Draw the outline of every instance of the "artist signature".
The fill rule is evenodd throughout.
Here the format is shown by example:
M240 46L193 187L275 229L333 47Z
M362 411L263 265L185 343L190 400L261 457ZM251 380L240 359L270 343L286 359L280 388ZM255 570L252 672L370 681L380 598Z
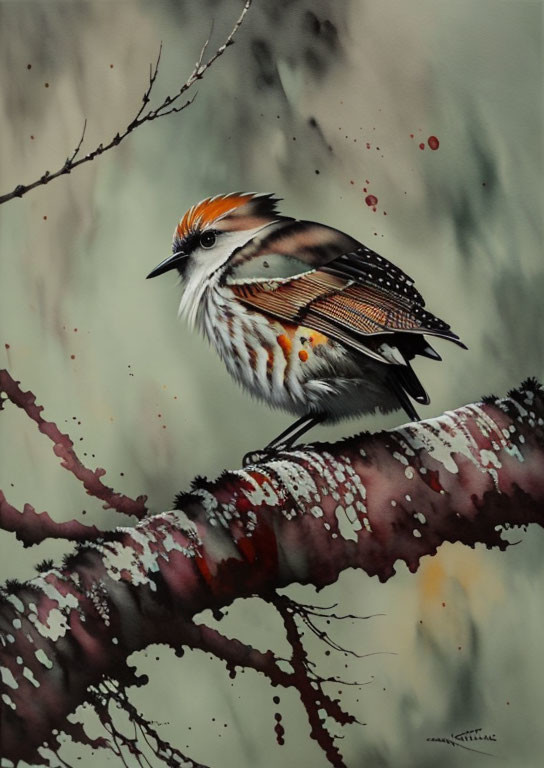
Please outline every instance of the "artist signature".
M426 742L437 742L447 744L453 747L459 747L466 750L490 756L496 756L491 753L476 747L476 743L481 742L487 743L492 742L497 742L497 738L495 734L490 734L484 733L482 728L477 728L460 732L456 734L452 733L447 737L428 737Z

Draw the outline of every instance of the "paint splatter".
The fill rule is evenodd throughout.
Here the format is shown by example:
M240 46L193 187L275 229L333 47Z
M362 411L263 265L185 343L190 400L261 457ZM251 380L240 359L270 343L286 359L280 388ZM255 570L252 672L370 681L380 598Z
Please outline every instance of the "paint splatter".
M438 149L440 144L438 138L435 136L430 136L427 141L428 145L431 150L436 150Z
M370 194L365 197L365 202L367 206L372 207L375 211L375 207L376 207L378 202L378 198L374 195Z
M419 144L419 146L420 150L424 150L425 149L425 145L423 142Z
M274 729L276 733L276 738L278 745L282 746L285 742L284 737L285 731L281 723L282 717L280 713L275 713L275 717L276 723Z

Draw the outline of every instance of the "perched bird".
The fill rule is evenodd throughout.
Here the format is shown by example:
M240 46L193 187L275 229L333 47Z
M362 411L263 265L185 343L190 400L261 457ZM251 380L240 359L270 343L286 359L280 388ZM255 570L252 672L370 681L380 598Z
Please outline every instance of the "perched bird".
M379 410L384 413L402 408L411 420L419 419L411 400L428 405L429 398L409 363L416 355L441 360L424 336L442 337L466 348L449 326L426 310L424 300L406 273L344 232L322 224L283 216L277 210L278 199L269 194L233 193L208 198L190 208L174 230L173 252L148 275L148 279L174 269L180 274L184 288L179 310L192 327L198 326L216 348L231 375L253 395L299 416L294 424L266 446L266 451L291 444L314 425Z

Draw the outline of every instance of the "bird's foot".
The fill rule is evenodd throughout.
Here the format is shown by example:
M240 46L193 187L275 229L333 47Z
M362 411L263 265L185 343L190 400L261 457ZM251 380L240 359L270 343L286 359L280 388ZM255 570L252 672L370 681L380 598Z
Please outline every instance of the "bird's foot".
M289 448L289 444L280 444L272 446L266 446L259 450L246 453L242 460L243 467L255 464L259 464L266 461L269 461L276 457L278 453Z

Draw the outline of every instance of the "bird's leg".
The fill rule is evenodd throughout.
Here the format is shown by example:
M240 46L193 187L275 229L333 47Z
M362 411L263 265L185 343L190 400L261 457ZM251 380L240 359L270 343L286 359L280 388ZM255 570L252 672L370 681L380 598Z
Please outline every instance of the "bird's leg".
M297 420L261 450L247 453L243 458L243 466L256 463L270 457L279 450L291 448L296 440L308 431L323 421L326 417L321 414L304 415Z

